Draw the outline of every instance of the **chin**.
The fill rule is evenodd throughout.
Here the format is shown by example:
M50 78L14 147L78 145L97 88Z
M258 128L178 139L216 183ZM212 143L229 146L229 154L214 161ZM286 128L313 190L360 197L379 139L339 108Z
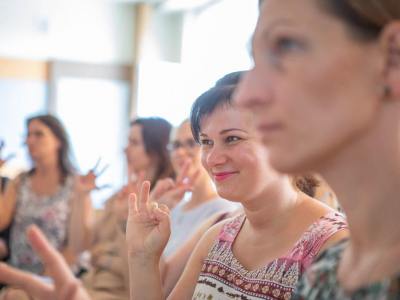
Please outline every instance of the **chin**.
M243 197L231 188L227 188L223 187L224 188L218 188L217 186L217 192L220 197L224 199L228 200L232 202L236 202L240 203L243 201ZM237 190L237 185L236 188Z
M294 155L294 152L288 153L286 156L283 151L276 154L270 153L270 163L272 167L276 170L281 173L288 174L295 174L308 172L312 172L315 168L313 167L312 160L306 158L299 155Z

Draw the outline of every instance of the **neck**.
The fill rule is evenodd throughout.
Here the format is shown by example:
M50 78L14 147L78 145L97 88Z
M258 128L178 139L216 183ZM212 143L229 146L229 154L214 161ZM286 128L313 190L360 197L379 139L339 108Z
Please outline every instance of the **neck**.
M144 176L144 179L149 181L152 182L153 182L154 179L155 181L157 171L156 167L152 166L150 166L150 167L146 169Z
M60 172L58 165L58 161L57 157L48 157L44 160L36 160L35 163L35 174L48 176L48 175L59 174Z
M257 198L246 201L243 202L245 213L249 223L254 230L273 230L285 222L293 210L298 204L300 200L298 196L298 192L294 189L290 180L287 176L282 176L276 180L279 180L283 182L281 184L271 183Z
M398 213L400 209L400 202L398 198L400 194L400 187L398 183L400 176L400 146L398 134L399 130L398 112L400 108L390 108L381 112L381 119L377 120L377 125L346 147L320 168L320 172L327 180L337 194L340 202L347 216L351 235L350 243L353 251L359 255L383 250L399 245L400 237L400 231L398 225Z

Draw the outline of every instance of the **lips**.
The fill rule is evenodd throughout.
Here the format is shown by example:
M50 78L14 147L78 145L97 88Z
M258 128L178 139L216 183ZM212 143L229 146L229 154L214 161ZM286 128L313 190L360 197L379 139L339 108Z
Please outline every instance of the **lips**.
M213 174L215 181L220 182L224 181L230 178L236 174L238 174L238 172L220 172L216 173L213 173Z

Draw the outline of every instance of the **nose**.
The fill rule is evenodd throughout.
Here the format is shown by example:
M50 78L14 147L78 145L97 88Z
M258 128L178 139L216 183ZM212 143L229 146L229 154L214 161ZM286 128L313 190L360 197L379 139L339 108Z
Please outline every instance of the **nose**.
M234 102L239 106L250 110L256 112L261 106L265 106L271 103L272 96L272 92L271 85L265 75L261 74L254 68L244 75L237 87L234 96Z
M28 135L25 140L25 144L28 146L32 145L33 141L33 139L34 139L32 135Z
M221 147L218 147L214 146L213 148L209 150L205 153L203 153L203 159L202 159L204 167L209 170L215 167L222 165L227 162L227 157L224 151Z
M185 157L189 155L188 152L188 151L185 147L181 146L179 147L175 149L174 148L173 154L175 157L179 157L180 158Z

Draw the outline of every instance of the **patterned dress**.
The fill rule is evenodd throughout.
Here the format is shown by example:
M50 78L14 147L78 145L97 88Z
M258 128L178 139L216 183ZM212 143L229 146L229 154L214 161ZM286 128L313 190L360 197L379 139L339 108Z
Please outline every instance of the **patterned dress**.
M400 274L392 279L383 280L360 289L350 294L341 289L337 277L337 268L340 261L341 255L346 247L348 241L343 241L325 251L321 255L309 268L299 282L293 298L295 300L305 299L312 300L384 300L389 300L400 299Z
M51 196L39 196L34 193L31 188L30 178L26 174L22 174L17 194L15 213L11 229L10 242L11 255L9 261L10 264L20 269L26 270L38 274L43 274L43 267L41 262L37 255L33 252L26 238L25 232L28 226L35 223L44 233L53 246L61 250L66 244L70 212L70 201L73 190L73 176L67 177L65 183L61 186L56 194Z
M347 227L344 216L335 212L330 212L312 224L296 243L292 249L287 255L276 259L264 266L252 271L246 270L235 257L232 251L232 245L245 220L245 215L240 215L224 225L204 262L192 299L199 300L235 299L239 300L271 299L290 299L294 289L301 275L310 264L326 241L334 234Z

